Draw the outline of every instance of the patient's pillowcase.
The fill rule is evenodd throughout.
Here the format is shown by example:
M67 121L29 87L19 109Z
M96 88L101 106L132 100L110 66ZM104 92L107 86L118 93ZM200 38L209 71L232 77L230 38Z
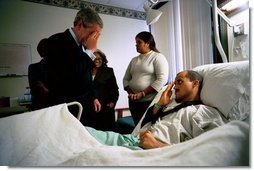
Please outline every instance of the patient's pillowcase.
M234 62L214 64L210 64L196 67L194 70L200 73L204 78L203 83L203 87L201 93L201 99L205 105L209 105L215 107L222 112L227 119L232 120L245 120L249 116L250 112L250 89L249 66L249 61L243 61L239 62Z

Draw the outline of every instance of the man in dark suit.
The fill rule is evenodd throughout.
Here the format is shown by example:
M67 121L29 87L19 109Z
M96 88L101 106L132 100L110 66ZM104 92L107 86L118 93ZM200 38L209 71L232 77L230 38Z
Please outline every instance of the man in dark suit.
M90 116L91 110L100 111L101 106L99 101L95 96L94 90L92 84L91 70L94 64L93 61L94 57L93 53L97 48L97 43L103 27L103 23L100 17L96 12L89 8L85 8L78 11L74 21L74 27L70 28L63 32L52 35L48 39L47 55L46 58L48 66L48 78L49 100L49 105L56 105L62 103L66 103L74 101L77 101L81 103L83 107L83 111L81 121L84 125L90 126L91 124ZM71 108L70 112L77 112L76 109Z

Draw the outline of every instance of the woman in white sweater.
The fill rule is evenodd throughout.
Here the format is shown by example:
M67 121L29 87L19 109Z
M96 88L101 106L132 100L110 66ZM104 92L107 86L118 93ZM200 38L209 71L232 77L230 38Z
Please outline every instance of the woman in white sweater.
M169 69L168 63L164 55L159 52L156 47L156 44L154 40L153 35L149 32L144 31L137 34L135 38L136 42L136 46L137 52L141 54L133 58L130 62L124 76L123 81L123 85L126 92L127 90L129 101L129 105L130 111L134 121L135 125L137 125L139 121L150 104L155 96L163 86L167 83L168 79L168 73Z

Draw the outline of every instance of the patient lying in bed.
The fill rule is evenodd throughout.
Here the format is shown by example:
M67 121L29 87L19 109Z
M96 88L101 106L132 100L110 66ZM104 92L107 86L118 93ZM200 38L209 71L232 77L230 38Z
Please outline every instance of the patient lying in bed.
M86 127L89 133L101 143L107 145L112 145L123 146L134 150L158 148L182 142L193 138L203 133L226 123L219 111L212 107L202 104L200 97L201 88L203 79L201 75L194 71L187 70L179 73L177 75L174 82L170 83L162 94L158 102L156 103L148 109L142 122L138 137L131 134L122 135L114 132L109 132L99 131L89 127Z

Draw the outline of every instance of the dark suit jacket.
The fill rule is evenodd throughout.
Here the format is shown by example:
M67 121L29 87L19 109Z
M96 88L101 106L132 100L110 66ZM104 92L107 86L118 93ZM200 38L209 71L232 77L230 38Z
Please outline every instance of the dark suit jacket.
M48 64L48 81L50 104L54 105L67 102L78 101L82 103L83 107L86 108L88 104L95 98L94 94L94 90L92 86L92 79L91 70L94 65L93 61L90 58L86 53L82 52L78 46L68 30L62 33L58 33L48 38L48 50L46 59Z
M94 79L94 86L96 90L97 96L99 100L102 105L102 107L105 107L107 103L113 102L115 105L117 101L119 96L118 86L116 80L114 73L113 68L107 67L102 67L100 68L99 68Z
M114 108L111 109L106 106L108 103L113 102L115 105L117 101L119 96L118 86L116 80L113 69L108 67L102 67L97 70L97 71L96 75L94 79L94 86L96 90L97 96L101 104L101 111L97 113L94 112L93 115L94 125L93 127L99 130L108 131L115 131L115 112Z
M43 92L45 91L39 86L38 85L38 81L42 82L46 88L48 86L46 81L47 79L47 68L46 63L44 59L43 58L40 62L36 63L30 64L28 68L28 79L31 92L30 90L30 92L32 96L32 102L31 109L34 110L40 109L46 107L47 107L47 92Z

